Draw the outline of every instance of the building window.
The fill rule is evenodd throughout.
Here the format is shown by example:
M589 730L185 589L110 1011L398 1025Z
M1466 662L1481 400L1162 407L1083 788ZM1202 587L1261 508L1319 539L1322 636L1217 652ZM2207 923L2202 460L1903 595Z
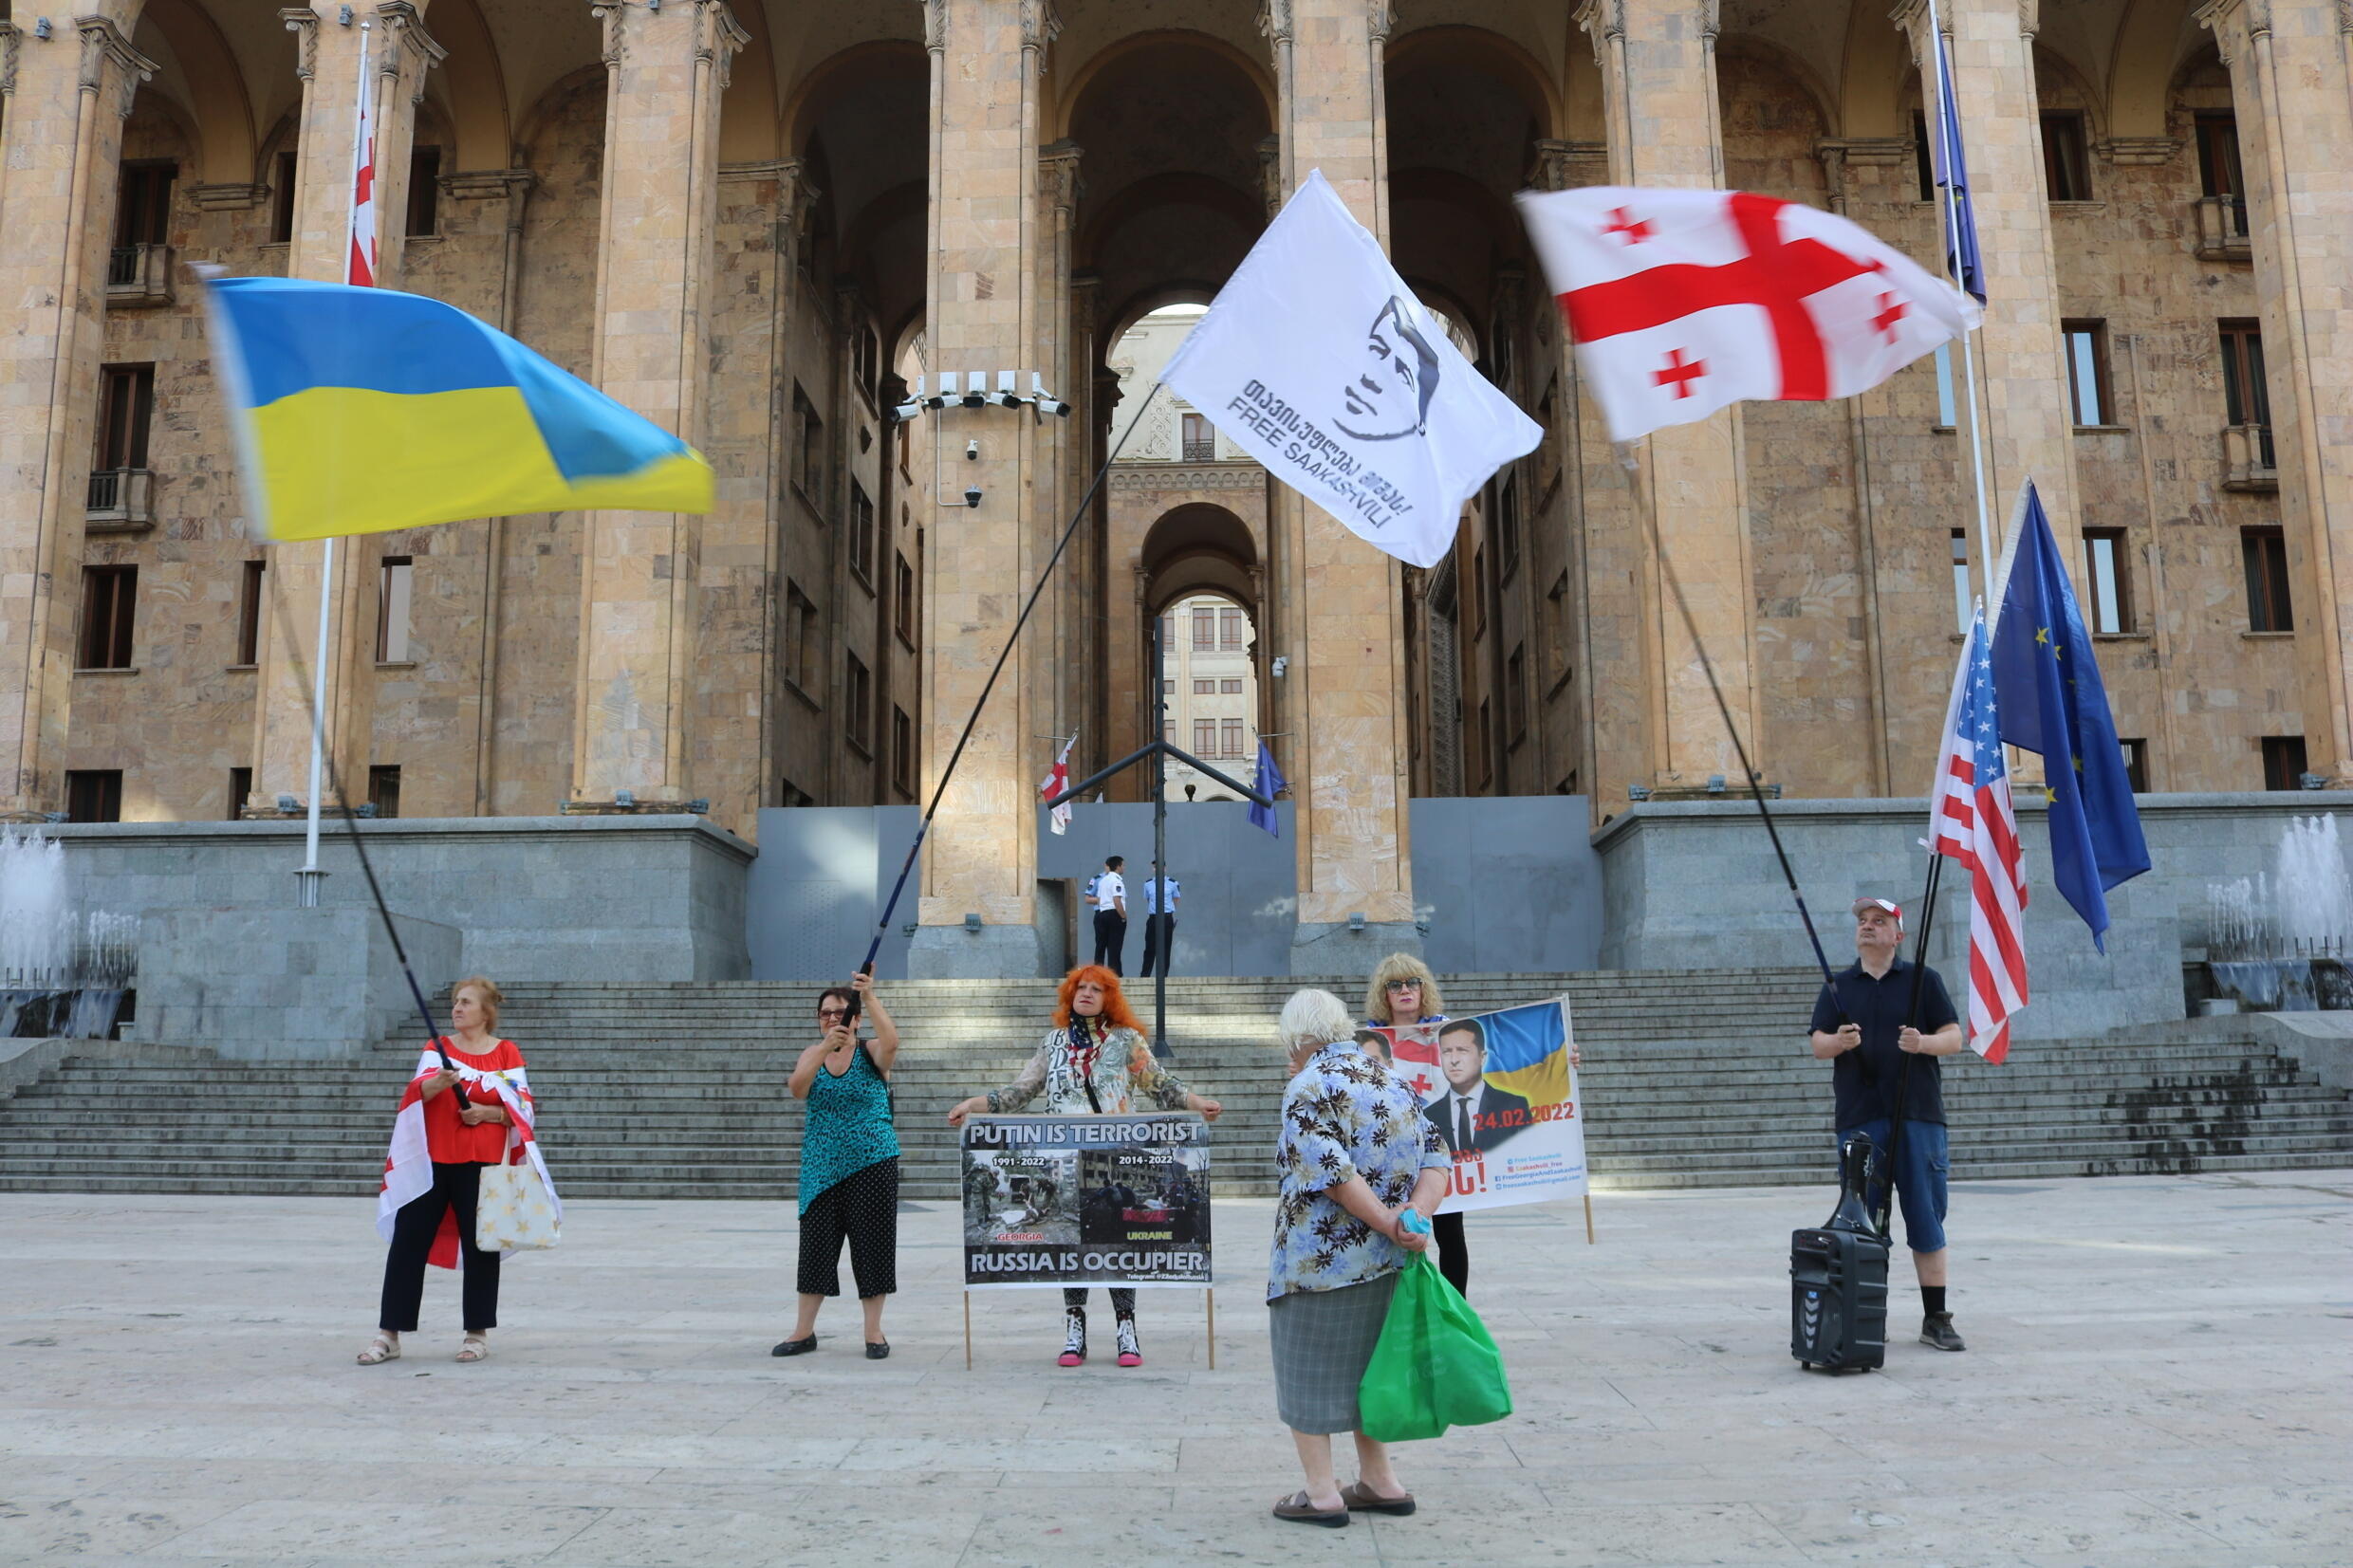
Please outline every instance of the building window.
M1173 695L1175 692L1175 679L1163 679L1161 683L1161 692L1163 696Z
M2120 738L2120 745L2125 764L2129 789L2136 795L2149 793L2148 755L2146 740L2141 738Z
M438 146L417 145L412 149L407 203L407 237L423 237L437 235L438 184L441 172L442 150Z
M1160 647L1164 653L1174 653L1177 646L1177 620L1173 613L1161 617L1159 623L1159 634Z
M249 766L230 768L227 820L233 821L241 820L244 808L251 793L252 784L252 770Z
M77 822L112 822L120 821L122 773L119 768L90 770L67 770L65 777L67 821Z
M1192 683L1193 693L1196 695L1214 694L1216 688L1215 679L1206 678L1195 678Z
M379 621L377 642L377 662L403 664L411 660L410 637L414 570L412 557L383 557L380 568Z
M2250 632L2288 632L2294 630L2284 534L2279 525L2242 528L2242 552L2247 586Z
M2076 113L2047 113L2041 116L2041 122L2047 196L2051 202L2092 200L2088 171L2088 160L2084 116Z
M151 363L103 366L101 373L101 397L94 470L103 471L147 469L154 395L154 367Z
M83 567L83 616L76 668L86 670L132 669L132 636L136 603L138 568L134 565L106 565Z
M1474 711L1473 733L1472 739L1472 749L1477 769L1476 782L1482 788L1491 782L1492 774L1491 739L1491 718L1489 699L1482 698Z
M289 243L293 231L298 180L297 153L289 150L280 152L275 158L270 237L272 243Z
M814 605L794 582L787 581L782 645L783 672L786 680L814 704L818 624Z
M2201 114L2196 117L2195 126L2202 195L2220 200L2232 217L2231 232L2243 237L2249 233L2244 181L2234 116L2230 114Z
M1216 720L1209 718L1195 718L1193 723L1194 734L1193 750L1196 756L1214 756L1216 752Z
M1963 529L1953 529L1950 538L1951 567L1957 630L1965 636L1973 623L1973 604L1967 532Z
M1521 546L1520 507L1516 474L1506 478L1496 489L1494 531L1499 552L1499 579L1508 581L1518 563Z
M2302 735L2288 736L2264 736L2260 741L2266 790L2274 791L2302 789L2302 779L2307 768L2306 742Z
M1238 678L1222 678L1218 683L1218 690L1221 694L1240 694L1242 691L1242 681Z
M877 402L879 372L879 338L871 326L861 327L853 348L853 378L870 406Z
M916 644L916 580L913 566L903 553L895 552L894 622L897 635L911 650Z
M1215 459L1214 433L1205 415L1195 413L1188 413L1181 415L1182 436L1182 460L1189 463L1210 462Z
M1509 744L1517 745L1525 737L1527 702L1525 655L1524 643L1514 646L1507 659L1505 676L1506 732Z
M1243 729L1244 721L1238 718L1220 719L1220 736L1223 754L1231 759L1244 755Z
M847 739L862 753L871 755L871 676L867 666L853 653L846 653L844 698L847 710L845 723Z
M267 566L266 559L244 562L241 576L234 665L250 666L257 664L262 625Z
M2086 582L2094 634L2122 634L2133 629L2126 568L2126 542L2124 530L2115 528L2089 528L2083 530L2086 558Z
M852 569L861 581L870 585L873 578L873 563L876 540L876 521L874 505L857 481L852 481L850 514L850 563Z
M368 772L368 801L378 818L398 818L400 813L401 769L398 765L370 766Z
M2105 425L2112 422L2107 370L2104 323L2096 321L2072 321L2062 323L2068 370L2073 421L2078 427Z
M1951 429L1957 424L1956 412L1957 404L1952 346L1949 342L1938 344L1934 353L1935 372L1937 402L1936 426Z
M1939 198L1935 176L1935 162L1925 113L1915 113L1913 117L1913 136L1916 168L1918 199L1926 203Z
M1471 640L1475 641L1483 635L1486 620L1487 600L1486 588L1487 573L1485 549L1482 544L1473 546L1468 598L1467 632Z
M1195 608L1192 614L1192 646L1195 652L1210 652L1215 649L1215 611L1210 608Z
M1563 568L1547 595L1547 628L1550 675L1556 683L1568 673L1568 573Z
M824 472L824 426L814 407L805 394L796 386L793 396L793 406L798 436L797 461L792 480L810 505L822 509Z
M911 801L915 796L916 748L911 718L904 710L894 705L892 723L892 770L894 785L899 794Z
M171 198L176 175L176 164L161 160L124 160L120 171L117 218L113 243L115 251L109 283L126 283L136 281L139 247L168 244ZM129 253L130 271L124 272L125 252Z
M1244 616L1238 608L1221 608L1219 612L1219 646L1222 651L1241 651L1245 646Z
M2267 468L2276 468L2269 409L2263 343L2259 323L2251 320L2224 320L2218 323L2223 368L2227 424L2235 427L2256 427L2261 465Z

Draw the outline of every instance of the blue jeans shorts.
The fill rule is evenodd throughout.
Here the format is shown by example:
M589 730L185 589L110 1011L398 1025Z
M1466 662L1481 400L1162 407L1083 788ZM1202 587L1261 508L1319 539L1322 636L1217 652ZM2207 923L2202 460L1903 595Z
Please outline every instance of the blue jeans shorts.
M1949 1166L1948 1129L1942 1124L1910 1119L1904 1124L1902 1145L1896 1153L1901 1168L1896 1172L1896 1189L1904 1222L1906 1245L1915 1252L1936 1252L1947 1246L1943 1224L1947 1212ZM1890 1120L1879 1118L1838 1133L1834 1149L1857 1134L1867 1134L1877 1150L1874 1171L1884 1172L1890 1134ZM1875 1214L1884 1199L1883 1181L1875 1181L1865 1202Z

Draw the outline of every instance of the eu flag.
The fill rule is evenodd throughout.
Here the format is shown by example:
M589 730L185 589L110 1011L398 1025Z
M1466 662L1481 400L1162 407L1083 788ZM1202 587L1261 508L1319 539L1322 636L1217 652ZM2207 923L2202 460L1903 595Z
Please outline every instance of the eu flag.
M1946 191L1946 265L1953 281L1983 305L1988 299L1955 92L1950 46L1940 30L1936 30L1932 7L1932 31L1936 39L1936 127L1929 144L1936 185Z
M1267 743L1261 739L1253 787L1256 793L1272 802L1280 791L1288 785L1275 763ZM1251 822L1280 839L1279 816L1271 804L1263 806L1252 802L1249 813Z
M2149 869L2151 862L2133 801L2125 764L2088 635L2051 528L2030 481L2025 489L2022 523L1995 623L1992 661L2001 740L2043 756L2050 798L2048 817L2054 884L2090 928L2101 951L2109 922L2104 892Z

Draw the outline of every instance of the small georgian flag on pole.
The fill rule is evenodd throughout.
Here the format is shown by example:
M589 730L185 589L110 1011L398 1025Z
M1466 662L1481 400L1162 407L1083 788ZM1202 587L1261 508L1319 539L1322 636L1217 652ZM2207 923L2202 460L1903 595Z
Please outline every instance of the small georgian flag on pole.
M349 214L346 284L357 286L374 286L379 254L375 191L375 157L373 120L370 101L372 81L368 58L370 39L367 23L362 23L358 93L356 97L352 194Z
M1519 195L1521 212L1575 342L1579 364L1615 441L1630 441L1661 427L1696 421L1740 399L1828 399L1857 395L1977 324L1977 303L1847 219L1820 210L1749 193L1609 187Z
M1077 737L1077 731L1065 743L1051 769L1040 786L1041 802L1048 801L1067 790L1070 782L1069 758ZM1065 833L1072 815L1070 802L1065 801L1052 806L1049 812L1049 830L1058 836Z

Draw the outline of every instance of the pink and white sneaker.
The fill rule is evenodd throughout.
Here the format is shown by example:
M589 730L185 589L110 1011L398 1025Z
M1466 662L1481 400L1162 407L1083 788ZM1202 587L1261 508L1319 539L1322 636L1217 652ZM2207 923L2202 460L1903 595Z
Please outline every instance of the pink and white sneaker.
M1135 1322L1131 1318L1120 1318L1116 1323L1118 1348L1117 1364L1124 1369L1139 1366L1142 1361Z

